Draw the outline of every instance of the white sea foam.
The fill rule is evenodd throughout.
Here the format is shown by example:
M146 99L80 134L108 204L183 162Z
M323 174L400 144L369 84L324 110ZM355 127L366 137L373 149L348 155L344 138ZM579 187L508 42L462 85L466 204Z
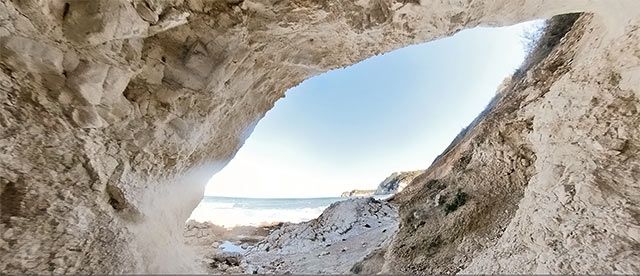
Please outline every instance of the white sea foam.
M205 198L192 213L190 218L200 222L208 221L218 225L226 227L241 226L256 226L265 225L277 222L289 222L296 223L310 220L316 218L333 202L340 200L340 198L300 199L254 199L232 198Z

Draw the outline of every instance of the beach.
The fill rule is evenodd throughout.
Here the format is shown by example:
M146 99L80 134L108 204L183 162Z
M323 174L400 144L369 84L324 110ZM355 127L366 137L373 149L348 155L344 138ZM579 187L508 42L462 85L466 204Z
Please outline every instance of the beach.
M194 220L200 222L211 222L219 226L228 228L238 226L252 226L256 227L275 224L282 222L287 222L296 223L310 220L317 217L331 204L338 201L346 200L346 198L336 197L306 198L255 198L231 197L205 196L198 206L193 212L189 220Z
M294 273L349 273L357 263L376 250L385 245L398 227L398 217L396 208L387 202L369 197L358 198L290 199L253 199L225 198L216 202L203 200L198 219L208 209L214 213L222 213L225 209L237 215L238 220L232 221L227 215L226 225L217 225L209 221L188 220L185 229L185 243L192 248L200 259L200 263L208 273L216 274L263 273L275 274ZM281 209L288 207L279 217L293 221L268 222L254 214L273 212L274 208L266 208L277 202ZM310 214L309 209L320 210L316 217L307 218ZM241 226L234 222L242 222L248 224ZM264 217L271 220L277 216ZM330 202L327 206L321 205Z

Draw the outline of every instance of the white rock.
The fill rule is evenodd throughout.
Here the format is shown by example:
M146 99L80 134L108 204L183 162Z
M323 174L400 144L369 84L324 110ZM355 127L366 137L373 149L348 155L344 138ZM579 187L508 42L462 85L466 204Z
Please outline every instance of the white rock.
M16 70L22 70L42 74L46 74L61 75L63 71L63 63L64 55L62 51L45 43L18 36L5 36L0 38L0 56L5 64L12 66Z
M103 85L109 70L109 66L101 63L94 63L86 61L82 61L73 72L69 73L67 81L67 86L76 92L79 97L89 104L94 105L99 105L104 92Z
M133 73L129 71L120 69L116 67L100 63L81 61L74 71L68 74L67 86L76 92L79 97L89 104L93 105L97 105L102 103L107 104L112 104L120 102L122 98L122 93L126 88Z
M361 243L370 242L382 243L391 236L391 232L374 231L370 229L397 228L398 224L397 210L388 203L370 198L353 198L332 204L317 219L297 224L286 224L269 235L258 247L252 248L245 254L245 260L251 265L264 266L268 273L316 273L320 270L324 273L340 274L349 272L352 266L373 251L376 247L362 247ZM268 265L279 260L284 262L275 268ZM327 260L321 263L313 262L318 256ZM332 263L332 266L325 266L326 262ZM371 228L363 227L368 224Z
M67 14L64 20L64 34L71 41L80 45L96 45L113 40L139 37L143 37L147 35L149 24L140 17L133 6L127 0L110 0L108 1L74 1L69 5Z
M97 112L94 106L84 106L75 108L72 112L72 118L75 123L81 128L99 128L104 126L104 122Z
M160 20L157 24L153 25L149 28L149 35L152 36L154 35L187 23L190 15L188 12L181 12L175 9L171 8L163 14L161 15Z

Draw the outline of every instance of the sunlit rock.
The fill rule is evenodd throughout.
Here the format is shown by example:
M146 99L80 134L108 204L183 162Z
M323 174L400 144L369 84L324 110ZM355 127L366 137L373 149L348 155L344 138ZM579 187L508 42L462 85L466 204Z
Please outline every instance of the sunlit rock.
M0 272L12 274L165 273L203 273L182 241L183 222L202 197L205 182L232 158L257 123L287 89L312 76L408 45L430 41L476 26L502 26L563 13L586 12L554 52L525 74L496 107L500 110L470 129L473 139L464 140L431 167L425 178L396 195L402 222L386 253L370 258L380 267L362 263L362 271L428 273L639 273L637 216L640 144L637 121L639 86L640 1L632 0L366 1L199 1L72 0L68 1L0 1L0 10L0 216ZM437 193L444 201L434 204Z

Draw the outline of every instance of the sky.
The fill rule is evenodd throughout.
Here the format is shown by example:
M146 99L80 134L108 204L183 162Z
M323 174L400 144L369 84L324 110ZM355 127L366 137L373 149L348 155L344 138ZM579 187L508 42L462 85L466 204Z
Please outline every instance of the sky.
M286 97L279 100L260 122L232 161L210 180L204 195L270 198L332 197L353 189L375 189L380 182L393 172L424 169L447 147L454 137L480 113L495 94L499 84L521 64L525 56L522 36L524 31L540 25L540 21L499 28L479 28L463 31L451 37L411 46L373 57L346 68L333 70L309 79L286 92Z

